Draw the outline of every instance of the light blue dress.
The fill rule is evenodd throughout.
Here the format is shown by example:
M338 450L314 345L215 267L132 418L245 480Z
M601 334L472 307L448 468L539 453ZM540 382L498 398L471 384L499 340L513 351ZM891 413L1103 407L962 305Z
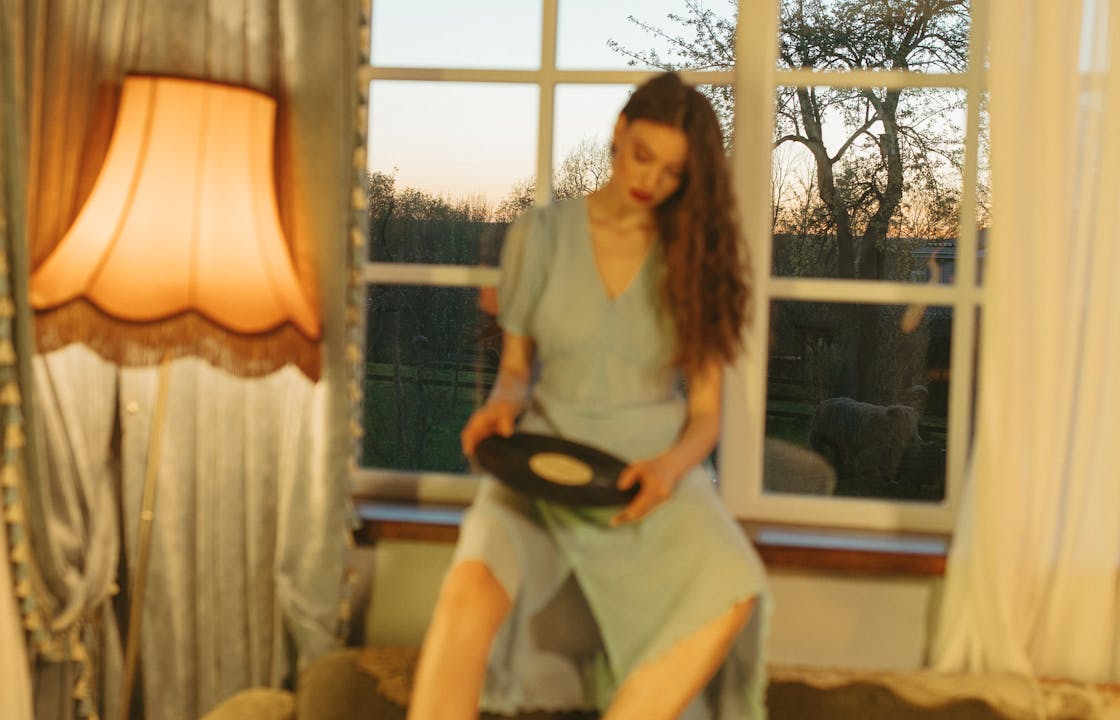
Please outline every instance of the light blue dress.
M697 466L682 479L673 497L639 522L612 528L607 524L618 508L576 509L526 497L487 477L465 518L453 563L469 559L485 561L515 603L492 647L482 701L484 710L506 714L535 710L605 709L618 685L634 670L746 598L756 598L755 610L720 671L684 717L719 720L764 719L765 666L763 648L771 606L762 563L720 501L709 468ZM529 408L518 423L521 430L553 434L597 446L629 461L649 458L673 445L686 419L686 402L679 390L679 373L671 366L672 330L656 301L657 274L662 262L655 245L628 289L612 300L604 290L593 252L585 197L527 211L509 228L502 254L499 322L506 331L533 338L541 368Z

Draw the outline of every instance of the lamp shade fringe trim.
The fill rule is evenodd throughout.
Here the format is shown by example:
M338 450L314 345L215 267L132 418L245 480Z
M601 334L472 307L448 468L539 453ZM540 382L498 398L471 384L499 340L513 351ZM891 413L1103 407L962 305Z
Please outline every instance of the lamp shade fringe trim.
M133 367L157 365L168 353L172 359L190 356L201 358L220 370L242 377L261 377L272 373L289 364L295 365L313 382L319 379L321 371L321 350L319 344L308 339L289 323L266 333L243 335L223 328L195 313L186 313L158 324L132 323L111 318L87 300L79 299L55 309L37 313L35 326L37 351L47 353L77 342L84 344L107 360L122 366Z

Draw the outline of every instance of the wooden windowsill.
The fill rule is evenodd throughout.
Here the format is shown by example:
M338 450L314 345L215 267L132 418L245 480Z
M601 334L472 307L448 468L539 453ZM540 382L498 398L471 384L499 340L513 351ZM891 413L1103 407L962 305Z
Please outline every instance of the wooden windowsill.
M768 568L818 571L867 575L943 576L949 539L948 535L853 530L739 521ZM359 544L371 545L384 540L401 540L444 543L455 543L464 507L457 506L417 505L356 498L354 502L360 525L355 535Z

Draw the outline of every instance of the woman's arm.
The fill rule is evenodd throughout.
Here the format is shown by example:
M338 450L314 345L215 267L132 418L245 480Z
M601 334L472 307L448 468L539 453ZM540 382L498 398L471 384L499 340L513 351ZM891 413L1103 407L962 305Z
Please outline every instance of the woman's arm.
M649 513L658 505L671 497L677 484L687 471L704 460L715 446L720 434L723 367L720 362L711 362L688 376L687 420L677 441L671 448L649 460L636 462L627 467L620 476L618 487L625 490L640 482L640 491L628 505L611 520L616 525L637 520Z
M513 433L515 421L524 409L528 396L530 376L535 347L531 338L508 332L503 332L503 344L497 377L486 402L471 415L463 429L460 436L462 451L469 456L473 455L478 442L492 434L507 436Z

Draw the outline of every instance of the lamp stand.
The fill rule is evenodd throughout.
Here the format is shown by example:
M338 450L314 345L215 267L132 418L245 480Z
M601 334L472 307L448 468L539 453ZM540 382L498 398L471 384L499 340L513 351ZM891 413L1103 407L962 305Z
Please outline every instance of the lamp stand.
M121 720L129 720L136 672L139 656L139 645L151 541L151 534L157 486L157 478L166 412L169 378L170 356L167 352L160 363L158 386L153 420L149 440L149 448L139 521L136 562L130 584L129 613L124 669L120 700Z

